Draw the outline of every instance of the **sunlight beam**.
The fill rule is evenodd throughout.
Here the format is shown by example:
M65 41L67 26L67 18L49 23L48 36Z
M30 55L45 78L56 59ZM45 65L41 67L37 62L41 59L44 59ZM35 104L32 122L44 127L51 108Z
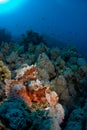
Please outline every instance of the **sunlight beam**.
M0 0L0 14L6 13L10 13L14 10L16 10L21 7L21 5L25 2L22 0ZM25 0L25 1L26 1L27 0Z
M3 4L9 2L9 0L0 0L0 4Z

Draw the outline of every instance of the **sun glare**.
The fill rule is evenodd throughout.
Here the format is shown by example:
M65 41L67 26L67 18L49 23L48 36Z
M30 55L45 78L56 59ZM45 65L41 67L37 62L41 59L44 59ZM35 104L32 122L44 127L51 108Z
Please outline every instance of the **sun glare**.
M10 13L14 10L18 10L16 9L20 8L24 1L22 0L0 0L0 14L6 13Z
M2 4L8 2L10 0L0 0L0 4Z

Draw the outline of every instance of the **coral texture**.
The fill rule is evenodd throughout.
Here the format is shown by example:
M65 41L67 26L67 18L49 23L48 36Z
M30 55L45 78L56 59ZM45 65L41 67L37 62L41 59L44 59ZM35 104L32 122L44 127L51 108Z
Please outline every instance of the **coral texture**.
M34 94L33 90L29 90L29 86L25 86L25 84L28 84L26 83L32 80L36 80L37 78L36 66L31 65L33 66L23 65L21 69L17 70L16 71L16 76L14 80L6 80L8 79L5 80L6 86L6 93L7 97L11 96L11 97L13 96L17 96L23 98L26 103L28 103L29 106L29 102L31 105L31 103L34 98L33 97L33 92Z
M66 125L67 130L69 127L68 123L71 118L69 118L73 110L77 108L83 108L82 104L83 105L87 97L87 62L83 56L77 52L76 48L74 48L70 45L65 47L59 48L58 46L56 47L51 48L49 45L48 47L45 40L39 35L31 30L32 31L28 31L22 38L21 41L11 42L2 42L0 45L0 58L12 72L12 77L11 81L6 79L7 76L3 78L3 74L0 75L2 80L0 82L0 101L2 101L5 97L4 89L6 88L6 92L8 99L13 97L18 98L19 98L25 101L28 106L32 108L32 111L36 111L36 109L41 109L39 110L47 109L47 111L57 107L56 106L58 103L56 105L54 102L54 98L50 97L53 89L58 94L57 98L59 98L60 103L64 105L65 110L65 114L66 114L64 122L65 123L61 125ZM35 79L30 79L30 75L25 75L25 70L28 71L29 67L32 67L27 65L33 65L31 64L36 64L37 66L37 70L38 74ZM87 114L85 114L85 118L82 125L79 129L87 129L87 120L86 116ZM87 107L84 108L84 113L87 113L86 110ZM5 79L6 87L5 86L3 80ZM54 107L50 104L55 104ZM22 65L22 66L19 70L20 65ZM49 97L48 99L47 101L47 96ZM59 126L58 130L61 127ZM15 77L15 73L16 71L16 75ZM77 114L80 115L80 113ZM72 122L69 123L72 124ZM76 125L76 120L75 123ZM71 130L71 125L70 128Z
M55 70L54 66L47 55L45 53L41 53L38 58L37 61L37 67L38 73L40 80L42 80L46 82L51 79L55 77L56 73L55 75Z
M14 80L5 80L6 86L6 94L8 99L11 99L16 98L21 99L30 107L32 111L35 111L39 109L41 110L48 111L49 115L48 117L50 117L52 122L52 124L51 129L53 130L54 127L56 127L55 130L60 130L60 126L59 126L62 122L64 118L64 110L62 106L58 103L57 103L59 98L56 92L51 90L50 87L43 84L38 80L37 74L36 67L35 65L29 66L26 64L24 64L20 69L16 70L16 76ZM14 114L15 110L11 112L9 113L12 114ZM57 126L55 126L55 120L57 124ZM18 111L17 113L20 111L17 110L15 111ZM8 115L10 116L12 115ZM12 125L11 127L13 127Z
M51 123L51 119L46 115L48 115L46 111L42 111L38 110L33 112L31 112L30 108L25 105L25 103L18 99L13 99L15 100L11 99L13 100L8 100L3 102L0 106L0 120L1 118L0 126L1 130L52 130L50 129Z
M60 124L63 122L64 117L65 113L64 115L64 110L61 104L58 103L58 99L59 99L57 94L55 93L57 92L51 91L48 93L46 93L46 98L50 105L49 109L48 107L49 112L49 116L52 117L52 122L51 129L54 130L54 129L57 130L61 130Z
M0 80L3 81L6 79L10 79L11 77L11 73L7 66L5 65L4 64L2 60L0 60Z
M0 101L2 101L5 97L5 87L4 80L7 79L11 79L11 73L8 67L6 67L8 66L4 64L2 60L0 60Z

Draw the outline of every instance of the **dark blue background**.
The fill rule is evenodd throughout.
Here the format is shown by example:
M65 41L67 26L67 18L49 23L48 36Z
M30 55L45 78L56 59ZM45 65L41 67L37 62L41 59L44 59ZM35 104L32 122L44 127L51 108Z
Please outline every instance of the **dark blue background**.
M87 56L87 4L86 0L23 0L25 1L24 3L19 5L19 8L16 9L16 7L12 12L11 9L9 13L1 14L0 15L0 27L6 28L7 29L12 32L12 35L18 36L23 33L27 30L31 29L45 35L49 40L50 42L51 40L50 44L55 44L52 46L56 46L57 42L57 40L59 41L63 41L64 44L67 43L73 44L86 58Z

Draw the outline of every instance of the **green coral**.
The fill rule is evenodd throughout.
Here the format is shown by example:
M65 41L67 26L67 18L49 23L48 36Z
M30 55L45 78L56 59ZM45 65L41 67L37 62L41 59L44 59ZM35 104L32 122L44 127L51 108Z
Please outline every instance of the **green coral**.
M0 80L3 81L6 79L11 79L11 73L8 67L5 65L4 64L2 60L0 60Z

